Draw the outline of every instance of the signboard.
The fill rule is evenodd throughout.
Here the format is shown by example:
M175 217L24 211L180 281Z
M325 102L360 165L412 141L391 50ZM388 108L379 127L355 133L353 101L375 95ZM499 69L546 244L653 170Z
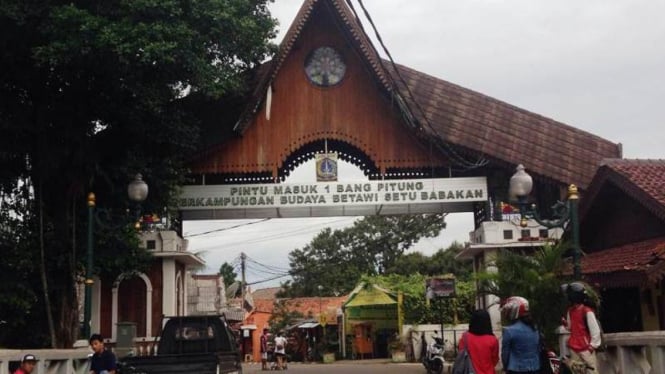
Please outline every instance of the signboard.
M430 300L434 298L449 297L455 297L455 278L430 278L426 280L426 298Z
M315 154L316 166L316 170L317 182L324 182L337 181L338 169L337 157L337 153L331 152L329 153Z
M178 202L180 211L231 211L235 210L236 214L223 218L240 218L281 216L290 209L300 209L295 216L331 216L385 214L398 214L402 213L390 207L408 206L406 213L440 213L444 211L469 211L472 203L488 200L486 177L473 177L471 178L456 178L338 182L263 184L185 186ZM223 214L212 214L183 218L198 219L222 218ZM327 211L314 212L301 209L332 208ZM455 209L443 210L442 205L453 207L454 204L463 204ZM261 212L252 216L250 210L256 210ZM429 206L419 210L417 205ZM269 210L279 209L278 213Z

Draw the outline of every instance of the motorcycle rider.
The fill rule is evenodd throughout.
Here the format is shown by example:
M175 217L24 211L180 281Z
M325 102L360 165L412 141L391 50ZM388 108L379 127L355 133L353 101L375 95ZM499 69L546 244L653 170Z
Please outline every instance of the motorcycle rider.
M510 324L503 331L501 349L501 357L504 369L507 373L512 374L523 373L536 374L540 372L540 336L538 331L535 327L529 313L529 303L525 298L517 296L507 298L501 309L501 313L504 320Z
M593 308L590 307L589 296L586 286L581 282L574 282L563 285L562 289L565 293L570 304L567 310L566 318L563 322L566 328L571 332L567 343L571 356L572 366L576 362L582 362L585 366L583 374L598 374L597 367L596 349L601 345L601 339L600 328Z

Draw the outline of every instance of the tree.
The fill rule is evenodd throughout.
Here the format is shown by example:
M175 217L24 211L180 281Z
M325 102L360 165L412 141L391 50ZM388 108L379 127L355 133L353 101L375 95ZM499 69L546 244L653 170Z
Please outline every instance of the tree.
M234 267L227 262L225 262L220 266L219 273L222 277L224 281L224 285L227 287L234 283L236 280L237 274L234 270Z
M268 323L272 332L275 333L284 331L287 326L293 325L296 321L301 320L304 316L302 313L293 309L298 307L298 304L292 305L293 303L289 300L277 300L274 304L274 308Z
M427 215L381 216L369 216L356 221L352 227L333 231L328 228L319 233L305 248L293 250L289 255L292 280L283 283L281 295L294 297L307 296L332 295L351 291L363 275L373 275L386 273L389 269L393 269L400 256L422 237L436 237L445 224L440 214ZM317 289L320 284L322 290Z
M496 266L497 272L483 272L478 274L479 288L479 293L496 295L502 300L512 296L521 296L529 300L531 315L534 321L545 335L547 342L554 342L556 338L554 331L559 325L561 317L565 310L566 303L565 296L560 293L560 286L567 280L564 272L566 264L563 257L567 249L565 243L555 245L547 245L532 252L526 253L507 250L501 251L496 259L490 266Z
M419 252L408 253L400 256L395 261L394 265L386 270L386 274L392 274L409 275L419 273L419 274L433 276L445 274L454 274L457 279L464 280L470 280L472 276L472 266L470 262L458 260L454 257L463 250L464 246L457 242L453 242L448 248L440 249L431 256L427 256Z
M265 0L205 0L193 2L135 0L36 2L9 0L0 5L0 44L4 47L0 59L0 182L0 195L6 196L22 186L28 186L27 202L20 218L26 233L20 246L2 245L18 252L22 247L38 249L31 271L32 279L43 279L38 287L21 282L39 296L41 307L38 330L50 329L50 346L70 347L75 339L78 325L76 284L83 271L85 234L86 195L89 190L96 192L98 205L122 214L128 207L125 195L126 184L136 172L141 172L150 185L150 195L144 209L159 212L173 200L187 173L186 162L199 143L200 112L193 107L239 96L247 73L274 50L267 41L274 35L275 20L270 17ZM110 278L141 267L142 252L137 248L136 234L125 228L105 230L96 234L96 274Z

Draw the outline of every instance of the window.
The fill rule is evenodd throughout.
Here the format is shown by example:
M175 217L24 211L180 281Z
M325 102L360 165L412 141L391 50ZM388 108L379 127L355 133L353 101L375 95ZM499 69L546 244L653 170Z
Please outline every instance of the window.
M521 237L524 238L529 238L531 234L530 235L530 230L526 229L522 230L521 231Z
M511 230L504 230L503 233L503 237L505 240L509 240L513 239L513 231Z
M156 248L156 241L154 240L147 240L146 244L146 248L149 250L155 250Z
M548 230L546 229L540 229L539 232L539 237L542 238L548 238Z

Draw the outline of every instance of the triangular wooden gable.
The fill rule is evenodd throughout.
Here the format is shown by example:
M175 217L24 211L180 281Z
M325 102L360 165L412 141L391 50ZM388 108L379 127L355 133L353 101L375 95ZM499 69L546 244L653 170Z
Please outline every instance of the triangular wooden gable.
M241 135L207 151L205 155L193 164L194 173L238 175L256 173L274 179L282 178L299 164L323 149L323 143L327 142L329 151L338 151L342 159L357 165L371 177L404 170L428 169L447 166L447 162L423 140L418 138L418 131L410 127L402 117L406 114L392 94L384 69L369 40L345 4L336 0L307 0L304 4L281 45L279 52L264 72L245 113L241 117L234 129ZM347 67L345 77L338 85L322 88L310 83L304 71L304 64L309 53L321 46L329 46L340 52Z
M273 60L263 65L260 74L253 84L242 115L233 119L236 136L203 150L191 163L193 174L209 176L207 183L223 183L245 181L268 182L284 178L294 168L322 150L324 140L328 141L329 149L340 152L342 158L359 166L372 178L398 178L490 175L489 169L502 169L496 178L507 179L517 164L523 163L537 182L562 188L573 182L586 191L600 160L621 157L621 146L589 133L429 75L381 59L352 11L343 0L305 0ZM348 67L344 81L336 87L324 89L311 86L304 74L304 60L314 47L331 45L342 52Z

